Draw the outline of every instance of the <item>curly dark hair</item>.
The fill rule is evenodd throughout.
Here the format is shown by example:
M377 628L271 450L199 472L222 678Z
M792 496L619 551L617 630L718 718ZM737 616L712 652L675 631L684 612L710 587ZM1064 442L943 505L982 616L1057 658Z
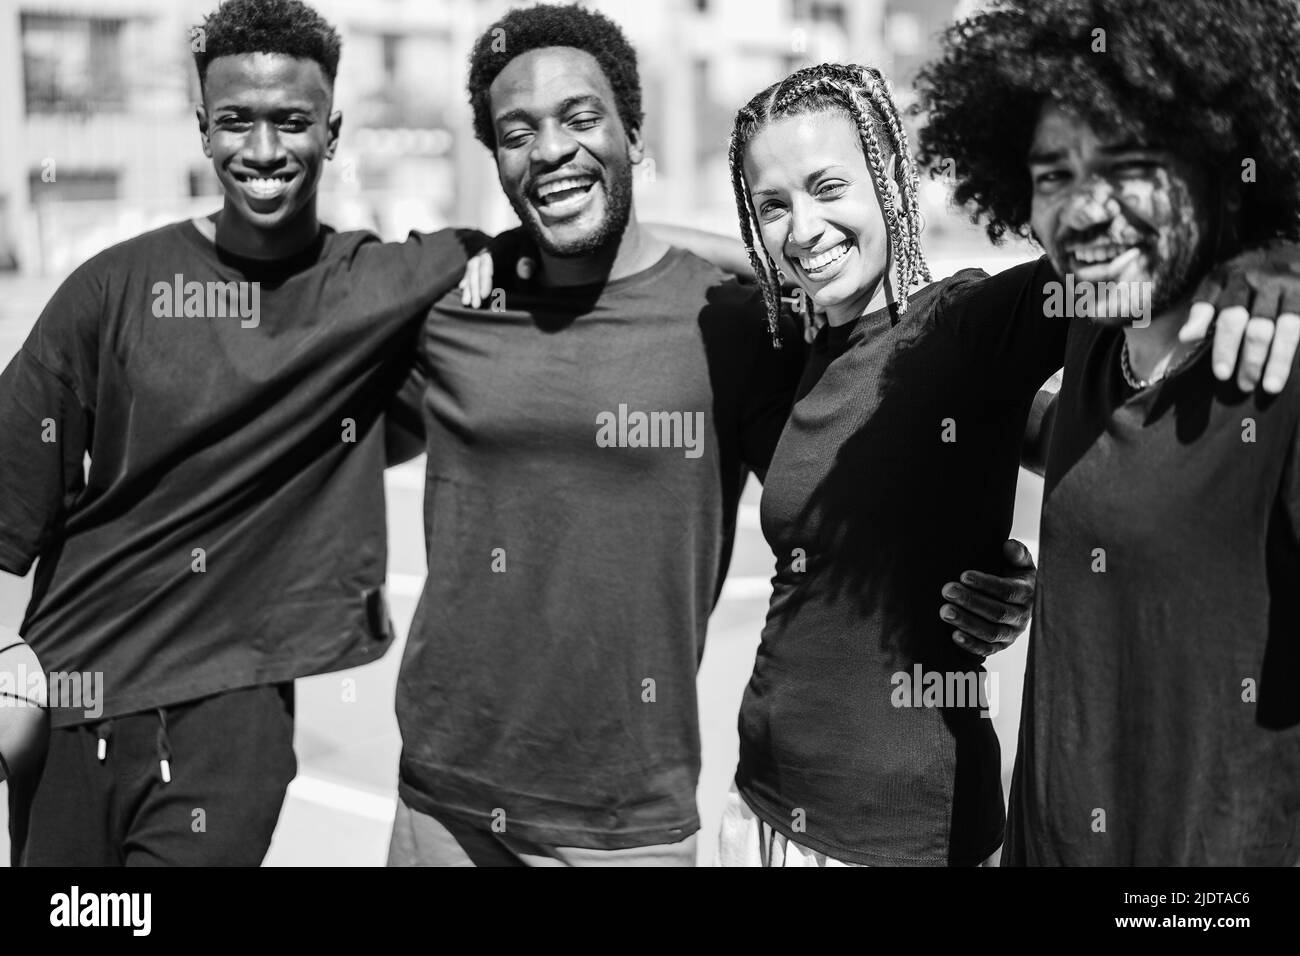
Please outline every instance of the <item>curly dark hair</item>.
M488 91L492 82L515 57L535 49L558 46L576 48L596 58L613 91L619 115L625 128L639 130L644 118L636 54L620 28L609 18L575 4L565 5L544 5L512 10L486 30L477 40L470 55L468 89L476 138L490 149L495 148L495 132L491 117Z
M995 243L1009 233L1028 238L1032 193L1026 162L1042 103L1050 99L1086 118L1096 128L1132 133L1199 160L1221 176L1241 175L1245 159L1255 160L1256 184L1246 183L1236 232L1242 244L1300 236L1300 76L1296 58L1300 43L1300 4L1292 0L1000 0L992 7L947 29L940 58L919 73L917 111L929 115L919 138L921 162L933 172L944 166L956 176L955 201L969 206Z
M201 86L211 61L223 56L251 53L276 53L317 62L331 84L335 81L341 49L341 39L333 26L308 5L298 0L224 0L217 9L206 17L202 25L203 49L193 51Z

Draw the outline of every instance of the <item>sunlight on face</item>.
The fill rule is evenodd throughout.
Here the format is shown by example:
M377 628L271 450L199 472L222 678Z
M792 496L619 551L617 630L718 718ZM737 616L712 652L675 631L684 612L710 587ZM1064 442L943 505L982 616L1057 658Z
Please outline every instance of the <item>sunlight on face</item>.
M1031 224L1035 236L1060 274L1088 282L1145 286L1155 311L1160 312L1186 293L1204 266L1213 241L1213 209L1206 171L1156 144L1137 141L1133 136L1110 132L1098 134L1086 120L1050 102L1041 111L1028 161L1032 187ZM1130 319L1123 315L1098 315L1097 320L1120 324Z
M778 266L797 282L818 309L826 311L831 325L843 324L884 303L884 278L889 260L889 240L873 176L855 123L840 110L784 117L771 122L752 139L744 153L744 170L764 247Z

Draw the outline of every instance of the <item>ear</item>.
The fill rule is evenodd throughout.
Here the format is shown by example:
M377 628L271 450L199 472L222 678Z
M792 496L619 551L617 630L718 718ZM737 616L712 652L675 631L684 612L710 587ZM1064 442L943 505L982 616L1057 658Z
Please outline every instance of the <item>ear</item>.
M632 163L639 163L644 159L645 153L644 144L641 133L640 128L627 128L628 150L629 157Z
M330 114L328 121L328 142L325 154L327 160L332 160L337 150L342 121L342 115L341 111L336 111Z
M209 121L205 106L199 103L196 107L196 117L201 138L201 147L205 157L212 159L212 151L210 142L209 125Z

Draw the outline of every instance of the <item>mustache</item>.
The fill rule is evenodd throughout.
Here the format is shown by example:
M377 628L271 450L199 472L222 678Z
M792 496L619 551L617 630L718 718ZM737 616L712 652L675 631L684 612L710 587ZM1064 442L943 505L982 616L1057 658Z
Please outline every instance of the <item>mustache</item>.
M1158 234L1158 230L1146 223L1137 223L1125 224L1123 228L1117 232L1112 221L1081 229L1066 227L1056 234L1055 242L1058 247L1084 246L1103 241L1109 241L1117 245L1128 246L1150 243Z

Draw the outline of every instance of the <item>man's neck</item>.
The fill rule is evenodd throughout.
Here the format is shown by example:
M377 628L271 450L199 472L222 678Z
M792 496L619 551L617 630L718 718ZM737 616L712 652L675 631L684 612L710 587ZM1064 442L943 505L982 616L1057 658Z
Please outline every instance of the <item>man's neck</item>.
M287 258L309 247L317 238L320 226L313 203L283 228L272 231L257 228L225 207L216 214L214 240L219 247L243 258L271 260Z
M669 246L640 226L633 210L627 225L619 239L588 255L566 258L556 257L541 251L541 279L544 285L554 287L589 285L620 279L640 272L655 264L667 253Z
M1178 338L1178 332L1188 319L1190 299L1184 299L1168 307L1143 327L1132 325L1124 327L1130 367L1134 376L1147 381L1163 376L1171 366L1175 365L1196 348L1196 343L1181 343Z

